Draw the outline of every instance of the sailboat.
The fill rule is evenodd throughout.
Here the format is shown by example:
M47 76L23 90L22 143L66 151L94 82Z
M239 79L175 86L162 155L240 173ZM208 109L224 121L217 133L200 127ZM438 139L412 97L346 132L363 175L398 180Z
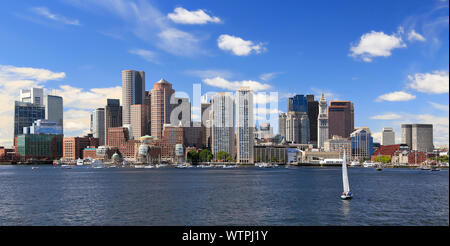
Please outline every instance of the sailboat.
M352 198L352 197L349 186L348 176L346 160L346 155L345 151L344 151L342 167L343 189L343 192L341 196L341 199L344 200L348 200Z

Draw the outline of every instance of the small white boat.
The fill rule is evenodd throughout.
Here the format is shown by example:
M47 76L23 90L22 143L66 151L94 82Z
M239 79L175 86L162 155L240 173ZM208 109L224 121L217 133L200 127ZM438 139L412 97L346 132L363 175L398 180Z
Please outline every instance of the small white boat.
M182 163L184 164L179 164L174 167L177 168L190 168L193 166L188 163Z
M35 170L39 168L40 167L32 167L32 170Z
M134 165L134 168L143 168L146 166L142 165Z
M352 161L349 166L354 167L358 167L362 165L357 161Z
M223 168L229 169L230 168L236 168L239 166L235 165L223 165Z
M156 167L157 168L166 167L169 165L165 164L156 164L155 168Z
M156 167L153 165L147 165L143 167L146 168L151 168L149 169L154 168Z
M341 196L339 197L343 200L348 200L352 198L352 197L349 185L348 174L346 162L346 155L344 151L344 153L342 167L343 188L343 192Z
M370 168L374 167L375 163L365 161L363 164L364 167L369 168Z
M84 160L79 158L76 163L77 166L83 166L84 164Z

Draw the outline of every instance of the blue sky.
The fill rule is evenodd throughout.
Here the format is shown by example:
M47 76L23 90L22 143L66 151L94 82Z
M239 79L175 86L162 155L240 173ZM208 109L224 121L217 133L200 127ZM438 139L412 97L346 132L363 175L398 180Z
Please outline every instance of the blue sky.
M35 1L10 1L3 3L0 18L0 103L7 106L0 110L0 117L4 118L0 126L0 145L10 145L12 124L12 101L17 98L19 89L31 86L40 86L63 96L65 104L65 132L68 136L81 134L87 130L89 110L105 105L106 97L120 98L121 69L145 70L146 74L147 88L163 77L174 85L175 90L192 94L192 83L201 83L203 92L228 90L241 85L248 85L260 92L278 91L279 95L279 110L286 111L287 96L294 94L319 94L324 91L329 99L349 100L355 103L355 126L369 126L377 141L382 127L395 127L397 140L400 140L400 123L434 123L435 144L448 144L448 122L449 21L448 1L436 0L398 1L225 1L75 0Z

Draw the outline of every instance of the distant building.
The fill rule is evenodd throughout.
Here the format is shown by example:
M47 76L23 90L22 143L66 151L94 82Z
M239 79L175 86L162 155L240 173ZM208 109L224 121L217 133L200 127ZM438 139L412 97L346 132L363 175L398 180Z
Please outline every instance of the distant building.
M43 99L43 103L45 106L45 117L48 121L52 121L57 123L58 127L60 125L63 132L63 98L59 96L53 95L46 95Z
M248 88L240 88L236 93L236 129L237 159L236 157L237 163L244 164L254 164L254 154L253 150L254 142L254 134L253 129L254 123L253 106L254 108L253 97L253 92Z
M328 110L328 118L329 134L329 138L331 138L335 135L345 138L349 138L351 133L354 129L354 106L352 102L348 101L331 101Z
M31 88L29 89L21 89L20 92L20 102L29 103L31 103L37 105L43 105L44 96L43 93L43 88Z
M307 98L303 95L296 95L294 96L289 98L288 101L288 111L301 112L308 114L308 102Z
M62 135L42 134L23 134L17 136L15 142L16 150L16 156L20 159L28 159L49 160L60 159L63 155L63 150L62 141L63 137Z
M163 130L163 124L170 124L170 118L172 107L170 100L172 96L175 92L172 88L172 84L168 82L164 78L155 83L151 92L151 136L156 137L161 139Z
M371 158L372 161L375 161L375 158L379 156L386 156L392 159L396 152L401 151L405 151L409 152L409 146L408 146L404 144L398 144L394 145L383 145L378 148L373 154Z
M110 148L117 148L119 152L119 153L122 157L123 158L127 160L135 160L136 151L137 151L136 147L136 143L140 143L140 140L134 140L130 138L131 134L128 127L110 127L112 128L108 128L108 141L107 146Z
M267 138L269 139L273 137L273 127L269 124L271 123L262 123L264 124L260 124L260 129L255 133L255 137L258 139L259 139L263 140Z
M212 110L211 103L202 103L201 105L202 133L202 138L203 146L206 148L211 148L211 137L212 133L211 130L212 128L211 123L212 115L210 119L210 117Z
M130 106L130 109L132 133L133 138L137 140L138 139L142 136L147 135L148 131L148 106L144 104L135 104Z
M413 150L423 152L431 152L434 150L433 139L433 124L402 124L402 143L407 144Z
M285 131L286 137L286 141L292 143L308 144L310 141L309 136L309 120L307 114L304 112L299 112L291 111L286 114L286 121L285 119L286 124Z
M62 135L63 131L62 126L61 126L56 122L47 120L39 119L34 122L31 127L26 127L27 129L24 128L24 134L47 134Z
M99 144L101 145L105 145L105 112L104 108L97 108L92 112L93 122L92 120L93 126L92 131L94 137L99 139Z
M118 99L107 99L107 104L104 109L105 115L105 128L104 126L105 134L105 144L109 143L108 142L108 138L107 129L113 127L118 127L122 126L122 106L120 106L120 100Z
M373 138L370 131L368 127L357 128L353 133L352 131L351 135L350 135L352 143L352 155L354 159L361 160L366 159L370 159L373 153Z
M337 151L337 152L341 153L341 158L343 158L343 153L346 152L346 156L348 161L350 161L352 156L352 141L346 138L343 138L335 135L333 138L327 140L324 147L325 151L329 152L333 152Z
M271 145L255 145L254 148L254 154L255 162L279 163L285 163L287 160L288 156L287 152L287 148L283 146Z
M198 126L194 126L194 124L193 124L189 127L183 127L184 135L184 146L189 147L204 148L203 133L203 128Z
M394 145L395 143L395 133L392 127L386 127L382 129L381 144L382 145Z
M175 152L175 148L177 144L182 144L180 145L184 146L184 128L181 126L173 126L169 124L165 124L163 130L163 135L161 143L161 157L164 159L168 160L172 160L176 157Z
M35 104L27 102L23 102L15 101L14 114L14 138L18 135L23 134L24 127L28 127L32 125L36 120L41 119L45 119L45 107L42 105Z
M145 90L145 71L126 70L122 70L122 102L123 106L122 113L123 114L122 118L123 124L131 124L131 115L130 106L136 104L144 104Z
M319 107L318 126L318 148L320 149L324 148L325 141L329 139L328 126L328 117L327 102L325 98L324 93L322 93L322 95L321 99L319 103Z
M286 137L286 124L287 114L285 113L281 113L279 116L279 133L282 137Z
M212 152L215 158L216 158L219 151L223 151L227 153L234 158L235 155L235 141L234 126L235 118L234 109L235 107L234 100L231 94L227 92L223 92L215 94L212 99Z
M67 160L73 160L81 158L85 158L83 156L83 151L86 147L91 146L98 147L99 145L99 139L91 136L87 136L83 137L67 137L63 139L63 158Z
M318 124L319 106L319 102L315 100L314 99L314 95L307 95L306 98L308 102L308 110L309 130L309 136L310 134L309 140L313 145L317 146L318 140Z

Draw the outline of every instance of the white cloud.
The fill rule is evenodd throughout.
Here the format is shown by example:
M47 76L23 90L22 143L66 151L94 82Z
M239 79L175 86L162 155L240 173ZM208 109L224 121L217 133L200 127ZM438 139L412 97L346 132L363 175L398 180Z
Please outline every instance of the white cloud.
M274 72L270 73L265 73L260 75L259 78L264 81L269 81L273 79L279 74L281 73L278 72Z
M394 113L389 113L387 114L377 115L370 117L370 119L379 120L393 120L402 118L402 115Z
M145 60L154 63L159 64L158 58L156 53L152 51L143 49L133 49L129 51L132 54L138 55L139 56Z
M416 98L416 96L406 92L402 91L397 91L395 92L387 93L380 96L375 100L379 102L384 101L408 101L412 100Z
M416 30L411 30L408 34L408 40L411 41L418 41L425 42L426 40L422 35L416 32L414 31Z
M182 31L174 28L167 28L162 31L157 35L160 39L157 45L161 48L172 54L176 55L191 56L197 54L201 54L206 53L200 49L199 46L200 39L193 35L187 32Z
M388 35L382 32L371 31L370 33L367 33L361 36L359 43L356 45L352 45L350 49L351 53L350 56L356 57L360 57L366 62L371 62L374 57L378 57L380 56L387 57L391 55L391 51L396 48L402 48L406 47L401 37L396 35L397 34Z
M74 25L79 26L80 24L79 20L75 19L69 19L63 16L57 14L51 13L49 9L46 7L35 7L30 9L37 14L44 17L54 21L69 25Z
M428 102L433 108L443 111L448 112L449 110L449 105L437 104L439 103L432 102Z
M214 77L216 78L211 78L203 79L204 83L211 86L234 91L239 89L242 87L248 87L254 91L260 91L267 90L271 88L272 87L268 84L261 83L257 81L248 80L238 81L229 81L223 78L219 77Z
M253 52L257 54L258 54L262 52L266 49L262 43L255 44L251 41L243 40L242 38L229 35L225 34L221 34L223 35L220 35L217 41L218 43L218 47L223 50L230 51L234 54L238 56L245 56L249 55Z
M185 24L205 24L209 22L214 23L219 23L221 22L220 18L213 16L208 15L205 11L201 9L194 11L189 11L181 7L178 7L174 9L174 13L170 13L167 15L169 19L176 23Z
M417 73L413 76L409 75L408 78L411 82L408 86L420 92L432 94L441 94L449 92L449 76L448 72L444 71L435 71L431 73Z
M35 87L43 87L46 81L58 80L65 78L65 73L60 73L38 68L8 66L0 65L0 105L4 105L0 110L0 127L0 146L12 146L14 114L14 101L19 99L19 93L20 89ZM89 114L94 108L104 107L107 98L121 98L121 87L83 89L74 87L69 85L61 85L51 92L63 97L64 109L64 130L65 136L79 136L89 128Z

